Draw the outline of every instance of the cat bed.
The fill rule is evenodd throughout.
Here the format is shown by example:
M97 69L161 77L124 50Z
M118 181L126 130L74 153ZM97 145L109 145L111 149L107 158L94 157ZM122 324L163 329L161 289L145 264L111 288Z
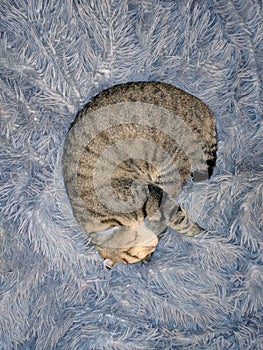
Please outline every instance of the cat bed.
M30 1L4 1L0 8L1 43L0 192L1 217L0 226L1 349L252 349L263 349L263 282L262 227L263 178L262 169L262 3L258 1L136 1ZM178 199L205 232L193 238L168 230L162 238L150 262L128 265L118 264L111 271L105 268L101 257L75 220L65 188L62 167L63 148L67 133L79 110L93 97L103 90L118 84L140 81L156 81L168 83L199 98L209 107L216 119L217 133L217 160L212 176L208 181L195 182L189 181L180 193Z

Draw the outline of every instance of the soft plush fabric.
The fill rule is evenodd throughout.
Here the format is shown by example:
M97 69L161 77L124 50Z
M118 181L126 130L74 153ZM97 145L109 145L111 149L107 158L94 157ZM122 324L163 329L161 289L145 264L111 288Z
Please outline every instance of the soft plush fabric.
M0 260L1 264L0 293L0 349L133 349L263 349L263 176L262 172L263 146L262 111L263 35L262 0L153 0L149 1L133 0L2 0L0 6L1 49L0 162ZM206 231L195 239L180 236L176 231L166 233L150 263L117 266L111 270L106 270L100 257L74 219L64 185L61 161L66 134L79 109L101 90L130 81L160 81L169 83L198 97L210 107L216 118L218 137L217 165L209 182L188 183L179 199Z

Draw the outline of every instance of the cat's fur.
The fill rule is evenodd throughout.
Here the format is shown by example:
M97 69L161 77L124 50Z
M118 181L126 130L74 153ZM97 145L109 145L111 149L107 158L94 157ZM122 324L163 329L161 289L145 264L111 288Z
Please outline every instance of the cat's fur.
M192 222L185 211L175 202L175 198L188 177L195 171L200 172L206 179L210 174L215 160L216 142L216 134L214 118L208 107L198 99L170 85L161 83L130 83L117 86L103 92L84 107L80 112L74 123L65 144L64 163L65 183L76 219L89 234L93 243L105 259L107 266L113 266L116 262L133 263L142 260L155 250L159 235L169 225L180 232L192 236L200 232L199 226ZM155 105L159 109L172 112L176 117L169 127L173 133L168 133L165 118L159 117L158 123L140 123L136 120L123 120L119 123L107 124L109 119L117 117L104 112L107 106L121 105L125 110L125 102ZM138 196L143 196L143 203L133 211L117 210L115 204L119 201L133 206ZM109 185L105 180L109 174L112 197L110 197L113 207L109 206L101 200ZM184 135L183 144L180 138L184 131L179 129L180 124L178 117L189 129ZM86 128L95 129L94 136L85 143ZM105 115L98 127L97 123L98 118L91 115L101 110ZM75 156L79 141L85 146L79 155ZM133 152L136 156L130 157L135 139L137 149ZM103 157L103 152L108 147L114 147ZM102 166L97 168L97 160L102 157ZM123 154L117 164L114 157ZM100 181L97 191L94 181ZM191 135L196 142L187 140ZM201 156L198 147L203 151ZM197 164L192 164L191 159ZM117 227L114 231L111 227Z

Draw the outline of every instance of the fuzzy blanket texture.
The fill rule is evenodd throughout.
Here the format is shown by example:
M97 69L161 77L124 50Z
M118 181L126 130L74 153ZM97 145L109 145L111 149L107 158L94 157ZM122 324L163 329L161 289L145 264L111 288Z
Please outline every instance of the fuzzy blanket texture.
M263 27L262 0L49 0L2 0L0 6L1 65L0 146L0 349L9 350L42 349L230 349L263 349L263 168L262 84L263 64ZM189 238L172 231L166 233L149 263L119 266L107 271L100 256L75 221L65 189L62 168L63 145L69 128L77 113L90 99L101 91L114 85L133 81L159 81L169 83L198 97L210 107L216 119L218 144L216 168L210 180L198 183L189 182L180 194L180 200L193 217L198 209L197 221L206 231L195 238Z

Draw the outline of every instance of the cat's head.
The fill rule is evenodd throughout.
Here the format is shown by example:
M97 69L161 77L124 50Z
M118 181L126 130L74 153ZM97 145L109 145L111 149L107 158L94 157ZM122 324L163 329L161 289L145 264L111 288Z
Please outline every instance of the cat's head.
M91 234L92 242L97 248L104 259L104 265L111 268L117 263L123 263L127 264L136 263L148 258L151 253L154 252L158 243L158 239L155 233L146 227L144 223L140 225L129 227L116 227L105 231L93 233Z

